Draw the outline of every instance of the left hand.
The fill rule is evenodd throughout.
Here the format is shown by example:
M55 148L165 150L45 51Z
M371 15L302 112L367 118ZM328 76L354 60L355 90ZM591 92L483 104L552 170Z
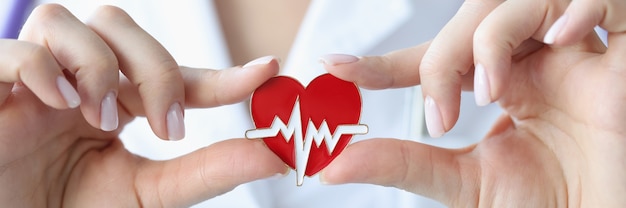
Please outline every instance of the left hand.
M431 135L440 136L452 127L458 115L458 97L462 87L482 91L476 92L479 105L497 100L506 112L494 125L490 133L479 143L463 149L443 149L409 141L389 139L373 139L352 144L323 171L322 178L330 184L356 182L393 186L430 197L454 207L501 207L516 206L539 207L622 207L626 206L626 163L622 162L626 155L626 108L622 107L626 100L626 67L624 63L626 51L626 5L621 1L610 0L600 1L587 0L575 1L510 1L467 1L457 15L431 43L394 52L381 57L365 57L355 63L327 66L327 70L339 77L369 88L391 88L421 84L427 99L432 99L426 110L441 109L430 113L440 117L428 123ZM596 23L610 32L608 51L591 30ZM544 37L555 21L565 11L569 19L559 32ZM475 72L473 65L482 65L482 72ZM546 45L541 42L545 39L554 45ZM373 157L371 151L381 152ZM473 76L480 77L473 84Z
M4 207L184 207L224 193L243 183L283 173L289 169L260 140L232 139L213 144L184 156L167 161L153 161L132 154L125 149L118 136L122 128L135 117L146 116L152 125L155 135L165 139L182 139L184 132L181 127L174 135L166 123L166 115L172 115L168 109L174 103L179 103L177 110L183 107L209 107L239 102L248 97L256 88L278 72L278 62L273 58L267 63L221 70L195 69L179 66L167 51L151 36L142 29L122 9L104 5L94 15L92 21L86 24L81 22L61 5L41 5L33 11L18 40L0 40L0 205ZM102 99L108 91L118 96L110 99ZM175 115L173 120L182 122L182 115ZM107 110L99 109L111 104Z

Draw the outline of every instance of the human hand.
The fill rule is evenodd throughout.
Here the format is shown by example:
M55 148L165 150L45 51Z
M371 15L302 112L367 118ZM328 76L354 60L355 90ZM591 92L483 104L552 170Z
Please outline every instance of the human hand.
M28 20L18 40L0 40L0 142L0 202L6 207L85 207L89 206L126 207L140 206L151 207L182 207L227 192L242 183L286 172L287 167L259 141L236 139L223 141L171 161L152 161L132 155L121 144L118 135L124 125L137 116L147 116L155 134L164 139L183 139L182 107L210 107L238 102L248 97L254 89L278 72L278 64L274 58L265 58L241 68L236 67L219 71L179 67L170 55L158 42L145 32L122 10L109 6L101 7L87 24L82 23L61 5L45 5L36 8Z
M626 109L622 106L626 99L626 67L623 60L626 48L626 22L624 18L626 5L620 1L544 1L510 1L467 1L457 15L431 43L394 52L381 57L366 57L348 64L327 65L327 70L339 77L369 88L391 88L421 84L426 98L426 111L431 117L428 123L431 135L440 136L452 127L458 115L458 98L461 88L469 89L474 88L478 105L496 101L507 111L494 125L491 131L480 143L461 149L444 149L409 141L390 139L373 139L352 144L323 171L322 178L328 183L369 183L396 187L427 196L454 207L508 207L512 206L535 207L623 207L626 203L626 164L623 160L626 156ZM609 32L608 51L592 31L597 23ZM567 19L556 21L565 10Z

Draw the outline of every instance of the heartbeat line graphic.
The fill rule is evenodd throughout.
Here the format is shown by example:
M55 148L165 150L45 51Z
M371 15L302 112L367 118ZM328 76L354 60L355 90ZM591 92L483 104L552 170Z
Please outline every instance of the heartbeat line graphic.
M297 98L291 113L289 120L286 125L277 115L269 128L262 128L246 131L246 138L253 139L260 139L270 137L275 137L280 132L287 143L294 136L295 161L297 180L297 185L300 186L303 182L312 144L314 141L318 149L323 140L330 155L332 154L341 136L347 134L366 134L368 131L368 127L362 124L338 125L333 134L331 134L326 120L323 120L318 130L309 117L306 133L303 140L299 98Z

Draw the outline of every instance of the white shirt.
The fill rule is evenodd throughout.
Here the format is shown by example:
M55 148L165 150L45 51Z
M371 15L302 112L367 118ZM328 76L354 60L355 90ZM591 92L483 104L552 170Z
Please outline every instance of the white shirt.
M433 38L442 27L455 13L462 1L410 0L313 0L306 14L290 52L289 59L283 65L282 73L297 78L305 85L316 76L325 72L318 60L320 56L330 53L343 53L357 55L380 55L394 50L413 46ZM131 1L113 0L93 1L71 0L43 0L39 2L55 2L63 4L79 18L85 20L99 4L110 4L119 6L129 13L139 25L161 42L180 65L218 69L228 68L232 65L213 2L205 0L185 0L179 1L157 0L137 0ZM199 207L435 207L441 205L431 200L393 188L361 184L330 186L321 185L316 178L306 178L302 187L296 187L293 171L289 176L279 179L266 179L243 185L228 193L197 205ZM495 105L479 108L475 106L472 94L463 93L460 119L456 127L443 138L430 139L424 131L421 89L415 87L380 91L361 90L363 105L361 123L368 124L369 134L354 137L353 141L378 137L408 139L449 148L462 147L478 141L501 111ZM186 139L176 142L161 141L151 132L146 120L142 118L137 119L127 126L120 136L130 152L156 160L170 159L190 152L224 139L244 137L244 131L253 128L247 106L241 103L217 108L188 110L185 114Z

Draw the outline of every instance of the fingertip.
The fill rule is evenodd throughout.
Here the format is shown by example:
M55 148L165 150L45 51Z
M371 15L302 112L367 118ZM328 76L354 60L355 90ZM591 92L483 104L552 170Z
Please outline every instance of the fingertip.
M362 57L344 54L330 54L320 57L320 62L329 73L343 80L353 82L365 89L382 89L408 87L416 85L420 83L419 72L419 61L423 55L423 53L428 45L428 43L413 47L395 51L379 56L372 56Z
M46 105L56 109L60 109L75 108L81 105L81 97L72 83L63 73L49 49L36 43L18 40L0 40L0 54L6 54L0 57L0 66L2 66L2 70L0 70L0 101L4 102L6 98L10 97L14 89L24 87L29 89L40 101Z
M401 182L409 173L405 172L413 165L409 160L412 159L409 151L403 147L406 141L395 139L368 139L350 145L333 161L320 173L320 182L327 185L334 185L350 183L366 183L387 186L394 186L400 188L406 186L410 186L413 184L402 184ZM382 154L372 154L372 151L378 151Z
M81 103L81 99L78 93L74 88L70 82L63 76L58 76L56 80L57 86L58 89L66 102L67 106L70 108L74 108L78 107Z
M177 141L183 139L185 136L185 129L183 109L180 103L176 102L169 107L166 117L167 132L168 136L168 140L173 141Z
M229 104L239 102L249 97L255 90L269 79L278 75L280 71L280 65L282 60L275 56L271 55L258 58L243 65L240 69L236 67L225 70L218 71L217 73L223 73L223 80L219 80L223 83L217 83L220 85L230 85L226 82L231 82L234 80L240 80L246 83L235 87L231 87L227 90L222 90L222 92L215 92L224 98L222 104ZM235 93L231 92L235 90Z
M478 49L475 53L476 63L474 67L473 88L475 103L478 106L485 106L497 101L508 88L508 82L510 79L510 69L512 61L512 51L505 51L494 49L494 46L486 46L482 49ZM533 50L531 44L522 46L529 49L527 50Z
M475 68L474 77L474 89L475 101L478 106L485 106L491 103L492 102L490 85L488 77L484 67L482 64L476 64Z
M431 138L438 138L444 136L448 131L454 127L459 116L460 108L460 85L453 93L440 90L436 91L423 92L425 96L423 105L426 128Z
M118 117L117 98L119 83L119 71L115 61L103 58L99 63L94 62L91 66L79 66L75 73L71 76L76 78L77 88L82 100L80 109L85 120L93 127L105 131L113 131L117 129L119 124Z
M337 185L345 183L340 180L338 180L335 178L332 177L338 175L332 171L335 171L335 168L330 168L332 169L328 170L327 171L328 167L326 168L320 172L319 181L322 185Z
M354 166L359 166L363 160L367 160L367 158L355 158L354 155L360 154L359 151L360 148L353 149L349 145L348 148L337 157L325 168L320 172L319 179L320 183L324 185L336 185L350 183L361 182L365 182L360 178L368 178L361 176L361 174L366 174L366 170ZM360 167L365 168L364 165Z
M238 139L233 139L233 140L222 142L220 143L231 143L231 148L232 148L228 154L232 154L231 158L237 161L230 161L236 166L229 166L232 172L241 175L233 175L231 183L234 185L245 183L261 179L276 178L283 178L289 175L291 168L288 166L268 148L262 140ZM222 149L227 151L227 149Z
M100 129L104 131L112 131L117 129L119 124L118 116L117 103L117 94L113 91L111 91L106 94L102 100L100 108L101 113L100 118Z
M324 64L330 66L334 66L353 63L359 61L360 58L356 56L345 54L328 54L320 57L319 61Z
M187 91L185 87L179 72L175 72L175 77L164 78L160 79L166 81L165 83L158 82L157 79L153 80L149 83L146 83L138 89L141 97L142 105L144 107L146 116L153 131L158 137L165 140L173 141L182 140L185 136L184 111L186 105L185 100ZM152 87L147 86L152 84Z
M287 165L267 147L263 141L259 140L255 143L257 151L253 151L253 156L257 153L262 154L264 159L261 161L264 163L260 164L265 167L270 167L266 170L268 170L269 174L273 174L272 178L273 177L281 177L279 178L286 177L290 173L292 169ZM259 178L255 179L265 178L268 176L264 175ZM249 140L250 139L244 139Z
M584 1L572 1L568 6L564 13L553 23L545 34L543 42L547 44L556 45L570 45L580 41L589 34L594 31L593 29L598 25L603 25L603 21L610 18L604 18L607 12L605 7L608 5L594 1L582 0Z
M568 15L564 14L556 20L553 24L548 30L545 35L544 38L543 42L546 44L554 44L556 41L557 37L560 37L561 32L566 24L568 20Z
M280 60L277 57L273 56L269 55L271 56L264 56L253 60L243 65L242 68L247 69L247 68L251 68L255 66L264 65L266 65L275 60L278 61Z
M277 75L280 69L280 64L282 60L276 56L270 55L255 59L243 65L239 71L243 76L250 75L261 80L266 80L272 77Z
M489 57L489 59L481 58L486 60L479 62L475 65L474 74L474 84L473 89L476 106L486 106L500 99L503 93L508 90L511 70L510 67L511 60L510 56L505 56L499 57ZM481 63L489 63L489 67L484 64ZM490 62L489 60L494 60Z
M438 138L444 135L446 132L444 125L440 108L435 101L431 96L426 96L424 103L424 109L425 109L424 113L428 134L433 138Z
M329 73L338 78L348 81L357 83L357 85L363 85L359 78L361 71L367 69L359 64L356 64L360 66L354 66L354 64L360 61L362 57L359 57L347 54L327 54L319 57L319 61Z
M213 107L241 102L246 99L260 86L268 80L278 74L280 67L280 59L274 56L264 56L251 61L243 65L221 70L201 69L185 67L181 67L181 72L183 75L186 94L185 100L188 107Z
M410 141L395 139L369 139L352 144L340 155L321 172L320 179L321 183L331 185L350 183L364 183L395 187L415 193L425 195L431 197L443 194L433 190L436 186L438 190L458 190L458 184L454 183L443 183L448 177L453 176L459 172L454 170L456 163L452 159L450 151ZM381 154L372 154L372 151L376 151Z
M524 53L529 50L527 46L522 44L529 37L524 34L508 34L510 28L499 25L494 25L493 21L489 21L480 27L475 34L473 54L474 54L474 68L473 87L475 102L477 106L485 106L499 99L500 96L503 91L509 76L512 57L518 53ZM498 29L490 29L490 25ZM513 50L520 50L520 52L516 52Z
M327 167L323 169L320 173L319 179L321 184L328 185L336 185L349 183L353 183L366 182L363 178L369 178L366 176L362 176L362 174L367 174L366 166L360 166L362 165L362 161L367 161L367 157L355 158L354 155L359 155L360 149L359 147L353 149L350 145L348 148L332 161ZM360 168L358 166L362 167Z

